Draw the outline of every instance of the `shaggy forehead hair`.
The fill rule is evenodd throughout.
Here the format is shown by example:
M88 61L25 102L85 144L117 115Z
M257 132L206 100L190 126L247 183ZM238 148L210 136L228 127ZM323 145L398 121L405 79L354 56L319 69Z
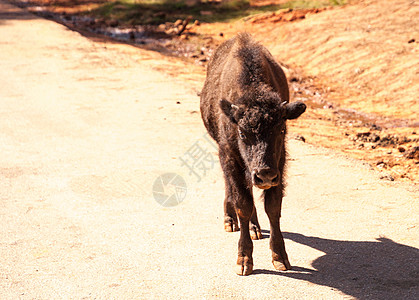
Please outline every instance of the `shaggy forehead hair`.
M241 70L238 83L246 90L246 94L238 100L238 104L243 104L240 106L245 107L242 113L242 117L239 122L239 126L245 130L251 131L255 133L262 133L265 129L270 128L279 123L283 115L283 109L280 108L283 101L278 93L272 90L272 87L265 80L263 58L261 54L263 52L262 47L247 34L239 34L237 38L238 40L238 47L235 51L235 56L241 63Z
M282 111L277 101L266 101L266 100L262 102L258 101L252 102L251 106L247 106L244 111L242 117L238 123L239 127L243 128L244 130L251 131L254 133L261 133L267 129L271 129L274 125L279 124L282 116Z

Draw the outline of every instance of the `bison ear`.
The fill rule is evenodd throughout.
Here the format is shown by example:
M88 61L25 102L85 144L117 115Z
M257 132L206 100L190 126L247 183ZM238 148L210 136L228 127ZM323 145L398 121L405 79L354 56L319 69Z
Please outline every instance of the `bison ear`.
M292 103L288 103L285 105L286 113L286 119L295 119L299 117L300 115L304 113L306 109L306 105L303 102L297 101Z
M240 112L241 111L239 107L224 99L223 98L220 102L220 105L221 109L223 112L233 123L237 124L239 120Z

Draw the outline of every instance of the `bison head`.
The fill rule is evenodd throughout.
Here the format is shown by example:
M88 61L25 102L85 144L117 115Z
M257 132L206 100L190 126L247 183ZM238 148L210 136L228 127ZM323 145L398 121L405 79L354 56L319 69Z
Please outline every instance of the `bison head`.
M283 167L285 160L285 151L284 142L286 131L286 120L298 118L306 110L306 105L299 101L291 103L283 102L282 105L278 94L273 97L259 101L251 101L241 98L237 103L239 104L233 104L226 100L221 100L220 105L222 111L234 125L233 126L238 147L251 179L253 185L262 189L268 189L279 184L281 176L281 163ZM252 103L250 106L244 103Z

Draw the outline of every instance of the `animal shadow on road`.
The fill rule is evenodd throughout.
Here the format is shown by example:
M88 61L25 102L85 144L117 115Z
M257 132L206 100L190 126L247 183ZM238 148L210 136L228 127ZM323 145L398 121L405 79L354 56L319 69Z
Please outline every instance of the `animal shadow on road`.
M281 272L262 270L255 270L253 274L275 274L281 276L308 281L312 283L337 289L348 295L361 299L419 299L419 249L394 242L390 239L382 237L378 238L374 241L347 241L318 238L295 233L283 232L285 238L326 253L312 262L312 269L294 266L291 271Z
M265 240L265 238L270 238L270 230L261 229L262 236Z

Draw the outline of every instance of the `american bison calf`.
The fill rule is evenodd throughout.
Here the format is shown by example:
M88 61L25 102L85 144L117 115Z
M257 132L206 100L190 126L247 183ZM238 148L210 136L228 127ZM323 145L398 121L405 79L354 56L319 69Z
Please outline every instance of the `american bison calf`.
M250 275L253 270L253 262L252 258L253 246L251 239L260 239L262 236L253 199L252 186L263 189L264 206L270 222L270 246L272 253L274 267L278 270L287 270L291 268L287 255L282 234L280 230L280 216L284 185L283 181L286 156L285 144L286 120L298 118L306 109L306 105L301 102L289 103L289 90L285 75L268 50L256 42L247 34L240 34L221 45L215 52L209 64L205 84L202 91L200 104L202 119L211 137L218 143L220 160L225 179L224 225L227 232L239 230L237 218L240 223L240 237L238 245L237 275Z

